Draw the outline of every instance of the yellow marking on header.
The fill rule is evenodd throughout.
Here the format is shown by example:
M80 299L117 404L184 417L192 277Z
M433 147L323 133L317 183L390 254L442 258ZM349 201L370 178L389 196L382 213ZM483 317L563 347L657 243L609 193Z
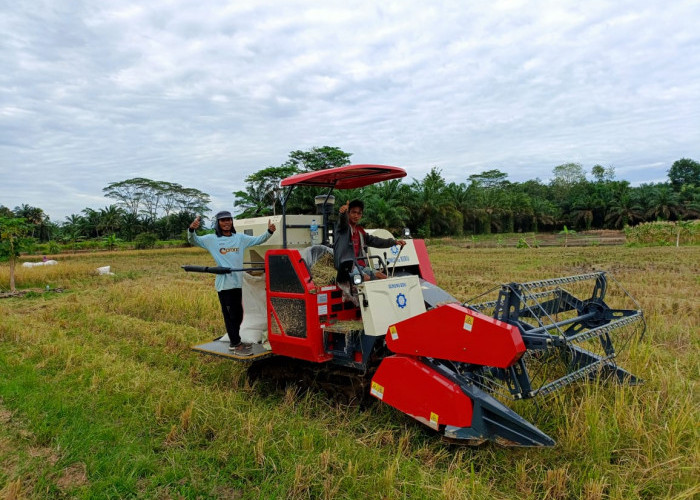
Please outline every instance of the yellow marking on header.
M465 315L464 323L463 328L468 331L471 332L473 327L474 319L473 317L469 315Z
M383 400L384 391L384 387L376 382L372 380L370 393L374 396L381 400L382 398Z
M397 329L395 325L391 325L390 328L389 328L392 340L397 340L398 338L398 334Z

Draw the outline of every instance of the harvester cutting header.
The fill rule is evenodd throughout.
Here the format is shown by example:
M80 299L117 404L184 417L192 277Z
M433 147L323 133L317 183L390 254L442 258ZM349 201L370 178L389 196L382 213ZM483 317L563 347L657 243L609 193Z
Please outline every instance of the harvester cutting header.
M318 260L333 252L334 233L331 222L334 211L333 190L357 188L407 175L402 168L378 165L353 165L293 175L280 183L284 190L281 215L235 221L237 231L256 236L266 231L270 220L279 229L262 244L246 250L246 267L239 269L182 266L189 271L223 273L264 271L264 276L245 278L243 287L244 317L241 336L257 328L259 335L251 356L239 356L227 350L226 337L192 348L198 351L250 362L249 376L279 378L290 374L297 379L358 400L368 393L453 440L474 445L489 440L515 446L552 446L554 440L508 407L509 402L544 396L577 380L605 378L632 385L640 381L615 363L619 354L637 337L642 337L646 326L641 308L627 292L604 271L525 283L506 283L464 304L437 286L424 240L407 238L405 245L382 249L367 247L363 259L388 278L366 281L338 269L331 280L322 280L316 271ZM323 188L324 193L316 197L317 215L286 214L286 202L296 186ZM392 238L386 230L367 231L378 238Z

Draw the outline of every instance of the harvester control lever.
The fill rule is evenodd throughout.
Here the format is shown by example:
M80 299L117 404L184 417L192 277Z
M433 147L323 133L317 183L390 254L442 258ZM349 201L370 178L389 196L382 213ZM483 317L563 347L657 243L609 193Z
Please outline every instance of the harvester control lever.
M203 266L187 265L183 265L182 268L187 272L212 273L210 274L228 274L234 272L259 271L265 271L265 267L255 267L235 269L234 268L215 266Z
M399 260L399 258L403 249L403 245L400 245L399 247L399 251L394 259L394 260L391 272L391 277L395 277L394 276L396 265Z

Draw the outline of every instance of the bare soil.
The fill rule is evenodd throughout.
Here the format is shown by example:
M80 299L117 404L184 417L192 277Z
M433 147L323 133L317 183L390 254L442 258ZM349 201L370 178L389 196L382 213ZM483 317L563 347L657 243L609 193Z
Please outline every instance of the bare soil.
M493 247L513 247L517 246L521 239L529 246L534 247L551 247L556 246L561 247L565 246L570 247L595 246L620 246L625 244L626 240L624 232L620 230L593 230L573 233L568 235L568 239L564 234L544 233L539 233L535 235L531 233L523 235L510 234L506 237L500 238L496 235L491 236L488 240L480 240L478 236L475 244L466 239L466 247L486 248Z
M37 288L32 289L27 289L17 290L13 292L0 292L0 299L5 298L22 297L29 293L41 294L44 293L61 293L65 290L62 288L55 288L48 290Z

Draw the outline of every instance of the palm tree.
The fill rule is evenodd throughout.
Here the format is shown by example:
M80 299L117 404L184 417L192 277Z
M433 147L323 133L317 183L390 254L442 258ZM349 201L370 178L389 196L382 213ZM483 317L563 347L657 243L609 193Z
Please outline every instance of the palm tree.
M680 195L684 218L689 219L700 217L700 186L694 186L688 185L681 188Z
M30 229L30 237L39 237L40 239L45 231L45 223L48 219L41 208L29 206L28 204L24 204L15 208L14 211L15 217L24 218Z
M549 226L555 226L558 216L558 210L554 203L542 198L534 198L532 201L532 209L533 213L532 217L533 225L533 231L537 233L540 228L540 225Z
M582 227L586 230L590 230L594 217L594 210L601 204L592 196L582 196L575 200L572 205L572 221L580 228Z
M122 217L120 233L120 237L128 241L132 241L139 234L146 232L146 229L143 221L139 217L139 216L130 212L126 212ZM194 216L189 219L188 224L194 219Z
M502 190L498 189L484 189L481 201L481 209L485 215L485 227L484 227L486 234L491 234L494 228L496 232L500 232L503 228L502 222L500 218L506 211L504 207L505 205L504 194Z
M393 180L368 186L364 190L363 196L365 203L365 220L368 225L385 228L393 232L405 226L408 215L408 211L402 203L403 197L400 180Z
M501 219L503 222L503 232L510 233L515 232L515 225L516 215L520 216L521 213L528 212L529 204L519 193L510 188L501 189L502 210L501 208Z
M385 199L376 195L365 198L365 212L366 224L371 227L375 227L384 228L394 233L405 225L406 216L406 212L405 208L399 205L397 198L389 199Z
M513 226L512 231L529 231L533 229L534 211L531 197L525 193L517 189L511 189L508 193L509 203L511 214L512 212Z
M255 184L249 183L246 187L246 191L240 191L234 192L235 200L235 207L243 209L239 216L244 218L264 216L272 214L272 205L274 201L271 196L271 192L263 184Z
M478 209L479 192L476 183L473 182L468 186L463 183L457 184L453 182L446 186L446 196L452 206L461 214L463 223L462 230L470 230L474 235L477 231L476 225L480 215Z
M81 211L84 215L82 220L86 231L89 237L100 237L100 213L92 208L86 208Z
M108 206L103 209L100 209L99 214L99 226L103 233L108 233L113 234L119 230L121 226L123 216L125 212L122 208L114 204Z
M65 217L65 221L61 227L61 231L63 235L63 242L71 241L73 248L75 251L75 244L77 240L84 236L83 231L85 227L85 222L84 217L76 214L74 214Z
M624 190L617 198L612 201L605 219L608 224L613 228L618 229L635 223L635 222L643 220L643 212L641 206L628 190Z
M678 193L672 190L670 186L666 185L659 185L651 194L649 202L649 208L646 213L647 217L663 220L671 220L672 218L678 220L682 218L683 208L680 202Z
M414 180L411 186L411 197L409 204L413 219L418 223L418 232L429 238L434 232L439 233L441 228L450 226L449 215L454 215L454 211L450 212L450 202L447 195L446 183L439 170L434 166L422 181Z

